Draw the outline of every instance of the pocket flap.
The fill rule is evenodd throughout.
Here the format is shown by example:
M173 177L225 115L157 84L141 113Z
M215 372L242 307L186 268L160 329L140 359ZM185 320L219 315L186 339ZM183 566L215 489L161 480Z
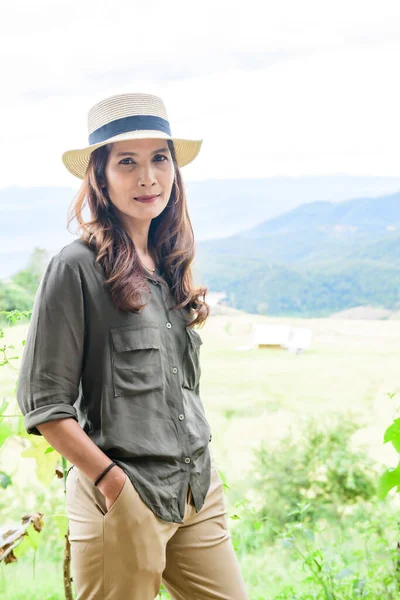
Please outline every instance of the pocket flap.
M186 328L187 333L189 337L191 343L194 347L198 347L202 345L203 341L201 337L198 332L193 329L189 328Z
M122 352L132 350L145 349L149 349L153 348L158 349L160 345L160 332L158 328L146 326L139 328L133 328L129 327L110 328L114 347L117 352Z

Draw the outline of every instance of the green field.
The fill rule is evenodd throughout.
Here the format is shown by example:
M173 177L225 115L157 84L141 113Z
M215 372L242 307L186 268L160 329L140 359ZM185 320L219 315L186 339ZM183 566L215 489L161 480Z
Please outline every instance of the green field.
M204 342L202 349L202 397L214 432L213 441L214 455L232 480L239 482L247 470L252 451L263 440L272 443L302 418L309 415L324 415L333 411L353 414L366 425L358 434L359 441L368 443L372 455L378 460L389 460L395 453L382 445L383 432L395 413L400 401L388 399L387 393L400 392L399 360L400 356L400 321L360 321L328 319L274 319L236 312L233 317L221 316L213 317L201 332ZM272 349L235 350L248 342L251 323L287 323L297 326L310 328L313 332L313 340L310 350L298 355Z
M297 319L271 318L229 310L225 314L212 316L199 332L204 342L201 348L202 373L201 394L213 435L211 450L229 487L227 491L228 514L238 514L237 501L241 498L251 498L255 464L253 451L263 443L270 447L279 447L279 440L291 431L294 438L302 436L302 421L311 416L325 419L334 414L348 415L362 425L353 438L354 449L362 446L379 467L397 464L397 455L391 446L383 444L383 432L398 413L400 393L400 321L366 321L327 319ZM61 514L63 510L63 490L59 481L52 481L50 491L37 481L33 459L19 459L20 444L9 439L0 454L0 468L13 475L15 485L0 492L1 526L5 519L18 522L18 517L26 511L43 510L49 516L47 530L42 533L43 543L36 556L36 578L32 580L32 552L15 564L3 565L0 571L0 593L8 600L46 600L63 598L61 569L62 541L57 536L51 514ZM278 595L285 585L295 583L302 569L279 545L265 545L262 552L250 556L245 544L240 548L234 535L236 547L252 600L275 598L324 598L318 595ZM313 341L310 350L296 356L283 350L261 349L236 349L248 345L252 323L285 323L313 329ZM0 369L0 398L11 400L7 413L16 414L17 408L13 397L16 373L7 366ZM5 342L15 346L14 354L20 354L21 342L26 336L27 324L7 329ZM385 521L397 500L392 497L379 507L381 523ZM231 519L233 532L238 526L240 521ZM346 541L346 545L359 544L353 535L353 542ZM331 598L343 599L354 597L337 595Z

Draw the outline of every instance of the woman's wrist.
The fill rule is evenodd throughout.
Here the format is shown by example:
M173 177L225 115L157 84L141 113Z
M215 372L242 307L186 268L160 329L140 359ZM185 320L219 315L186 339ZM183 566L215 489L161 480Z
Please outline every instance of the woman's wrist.
M126 476L124 471L117 465L108 471L100 481L97 486L97 487L105 496L109 495L109 491L113 491L117 483L121 484L125 479Z
M94 482L94 486L97 486L98 484L107 474L114 466L117 466L115 462L111 462L100 474L96 479Z

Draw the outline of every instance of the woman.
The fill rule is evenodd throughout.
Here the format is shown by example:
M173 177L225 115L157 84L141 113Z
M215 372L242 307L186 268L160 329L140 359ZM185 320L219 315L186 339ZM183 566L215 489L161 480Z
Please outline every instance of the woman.
M27 432L42 436L72 464L67 480L67 507L71 546L71 567L78 600L154 600L162 582L175 600L244 600L247 596L228 531L223 486L209 452L211 434L199 394L201 337L192 325L204 323L210 311L205 301L206 288L193 288L191 266L194 254L194 241L179 168L196 158L202 141L172 138L166 110L160 97L139 93L114 96L97 103L89 112L89 147L63 153L63 161L70 173L84 180L75 200L71 217L78 219L80 236L51 258L38 290L21 364L17 393ZM86 204L91 214L87 221L82 214Z

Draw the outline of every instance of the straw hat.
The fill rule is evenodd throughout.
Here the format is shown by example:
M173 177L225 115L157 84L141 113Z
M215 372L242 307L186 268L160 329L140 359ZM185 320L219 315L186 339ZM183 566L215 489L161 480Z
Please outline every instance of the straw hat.
M78 178L83 179L89 163L91 153L96 149L109 143L133 139L155 138L168 139L172 140L175 148L178 166L182 167L193 161L200 151L202 140L180 139L171 137L171 131L166 110L163 101L158 97L153 95L140 93L127 93L109 97L95 104L88 113L88 129L89 135L87 147L64 152L62 156L63 163L70 172Z

